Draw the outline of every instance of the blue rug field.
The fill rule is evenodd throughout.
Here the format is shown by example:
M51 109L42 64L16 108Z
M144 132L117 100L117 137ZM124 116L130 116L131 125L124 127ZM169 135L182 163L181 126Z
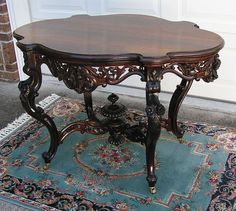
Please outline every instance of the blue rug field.
M97 136L85 133L81 134L77 132L68 136L58 150L47 171L42 170L43 160L41 154L49 148L49 136L47 130L39 123L32 120L9 138L1 142L0 151L0 199L34 210L98 210L102 211L113 210L126 211L130 210L151 211L166 211L170 210L177 211L216 211L229 211L235 209L236 189L236 128L227 128L200 123L185 122L186 132L184 136L185 143L180 145L175 136L163 129L156 150L156 172L158 179L156 186L157 194L150 194L146 180L146 173L145 146L128 141L118 146L111 145L107 142L108 134ZM87 117L83 107L78 101L65 98L61 98L47 109L48 114L53 117L58 127L63 128L69 123ZM136 117L143 114L136 113ZM134 123L137 118L133 118Z

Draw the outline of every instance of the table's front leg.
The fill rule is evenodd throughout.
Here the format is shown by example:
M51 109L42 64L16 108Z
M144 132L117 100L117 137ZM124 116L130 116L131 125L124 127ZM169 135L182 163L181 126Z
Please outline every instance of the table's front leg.
M150 191L151 193L155 193L156 191L155 185L157 181L157 178L155 174L155 152L157 140L158 140L161 132L161 115L163 115L165 111L164 107L160 104L158 96L158 94L160 91L160 81L152 82L154 81L147 81L146 88L146 105L147 103L146 111L148 119L148 123L146 139L145 143L146 147L146 152L147 174L147 178L146 178L148 182Z
M46 168L56 153L58 145L59 145L59 133L54 122L51 117L47 115L41 107L37 106L36 107L35 99L38 95L38 90L40 89L42 81L41 66L41 59L40 55L30 51L31 52L24 52L24 57L25 65L23 69L24 73L30 77L26 80L19 83L20 95L20 99L23 106L26 112L47 127L48 130L50 135L51 140L49 150L46 152L42 154L46 164L45 167Z
M184 130L179 127L178 128L177 119L179 109L184 99L188 92L191 87L193 80L187 81L189 80L183 79L182 79L181 83L177 87L171 99L168 112L168 130L173 132L181 143L182 143L182 138L184 134Z

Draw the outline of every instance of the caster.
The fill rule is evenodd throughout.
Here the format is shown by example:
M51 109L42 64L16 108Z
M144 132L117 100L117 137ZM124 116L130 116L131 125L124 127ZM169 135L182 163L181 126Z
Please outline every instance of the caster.
M149 187L149 190L151 194L155 194L156 192L156 187Z
M45 163L43 167L43 170L46 171L49 169L49 163Z
M188 142L181 138L178 138L178 140L180 144L184 144Z

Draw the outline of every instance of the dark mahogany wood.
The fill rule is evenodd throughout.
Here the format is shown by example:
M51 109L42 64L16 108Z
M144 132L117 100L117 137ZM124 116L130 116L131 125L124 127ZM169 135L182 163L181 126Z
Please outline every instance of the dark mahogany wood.
M139 15L121 15L99 16L97 17L84 15L74 16L68 19L49 20L37 22L21 27L14 32L14 36L19 40L21 39L20 44L24 49L31 50L36 49L41 52L52 53L55 57L56 55L71 58L76 58L92 62L129 61L134 61L144 63L152 63L157 64L169 62L171 60L186 61L186 56L190 59L195 59L213 55L223 47L224 43L223 39L218 35L214 33L199 29L193 23L187 22L172 22L155 17Z
M178 114L181 104L188 92L191 87L193 80L188 81L184 79L182 79L181 83L177 87L175 91L172 96L169 107L168 116L168 130L173 132L176 136L177 138L181 140L184 134L184 130L177 125L177 115L175 114Z
M129 126L124 119L121 127L117 124L118 120L113 114L109 113L111 119L104 122L112 122L113 129L117 130L116 134L123 136L132 141L139 141L146 146L147 180L152 194L156 192L155 185L157 180L154 161L156 144L161 132L161 117L166 110L160 102L158 95L161 91L161 81L165 73L172 73L183 79L171 98L168 115L168 130L172 131L178 138L182 138L184 131L177 126L177 117L180 106L193 82L201 79L209 83L218 77L217 72L220 62L218 53L224 45L224 41L219 35L199 28L196 24L188 22L173 22L151 16L137 15L116 15L98 16L78 15L70 18L40 21L23 26L14 31L14 36L17 40L17 45L23 52L25 61L24 72L30 77L26 80L19 83L19 88L21 92L20 98L25 110L32 116L44 124L48 129L51 139L49 150L42 155L48 165L55 155L58 147L70 133L77 131L95 134L112 133L111 124L106 124L98 118L93 109L92 92L99 86L113 85L118 84L132 75L139 75L141 80L146 83L146 105L147 123ZM73 122L59 132L53 120L43 110L35 105L35 99L42 83L41 64L46 64L53 75L64 82L67 87L74 90L80 94L84 94L85 103L88 120ZM113 141L117 144L123 141ZM141 131L141 126L146 128ZM106 112L110 112L109 108Z

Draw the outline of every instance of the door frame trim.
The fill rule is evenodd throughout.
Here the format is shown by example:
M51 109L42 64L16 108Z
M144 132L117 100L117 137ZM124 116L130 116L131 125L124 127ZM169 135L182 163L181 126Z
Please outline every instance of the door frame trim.
M20 0L22 1L16 0L6 0L7 4L8 11L11 28L12 31L21 26L31 22L31 17L29 1L27 0ZM23 73L23 69L24 63L23 56L20 50L16 47L16 42L14 38L13 40L15 48L16 59L17 61L19 76L20 80L24 80L28 78L28 76L27 75Z

